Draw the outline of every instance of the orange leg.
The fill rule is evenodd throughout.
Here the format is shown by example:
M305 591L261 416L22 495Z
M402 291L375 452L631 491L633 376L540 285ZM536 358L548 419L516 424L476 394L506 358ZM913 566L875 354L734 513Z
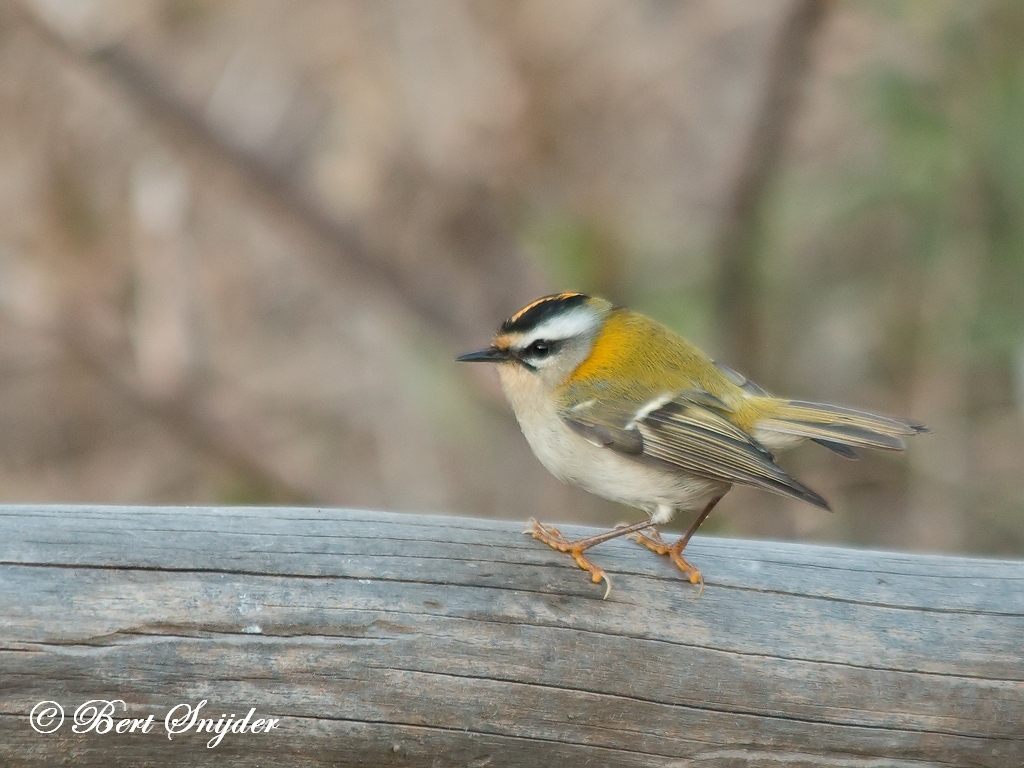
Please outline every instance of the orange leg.
M638 532L633 533L630 538L654 552L660 555L667 555L687 577L691 584L699 585L698 597L702 592L704 584L703 576L698 569L693 566L682 556L682 552L696 531L723 496L718 496L710 501L682 536L675 542L670 545L661 536L657 530L649 526L650 533Z
M610 579L603 569L597 566L582 554L585 550L602 542L649 527L650 523L646 521L629 526L619 527L605 533L573 541L567 540L556 527L544 525L531 518L523 532L561 552L570 554L578 566L589 573L594 583L606 582L605 599L611 591Z

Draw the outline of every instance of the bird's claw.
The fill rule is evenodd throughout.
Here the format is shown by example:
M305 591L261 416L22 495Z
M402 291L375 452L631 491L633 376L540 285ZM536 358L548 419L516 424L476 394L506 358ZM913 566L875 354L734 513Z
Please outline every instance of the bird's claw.
M705 582L702 576L698 570L697 572L691 572L689 578L690 583L698 586L698 592L696 597L700 598L704 589Z
M585 548L572 541L568 541L556 527L544 525L532 518L527 521L523 534L528 534L558 551L569 554L580 568L589 573L592 581L596 584L603 580L606 584L605 592L602 599L607 599L611 589L611 581L606 572L586 558L583 553Z
M703 577L699 570L690 564L682 557L681 548L677 550L678 542L674 545L669 545L653 526L643 531L630 534L628 538L657 554L669 557L672 561L684 574L691 585L699 586L698 597L702 594L704 587Z
M566 540L557 527L545 525L532 518L527 522L522 534L527 534L538 540L542 541L550 546L563 552L567 552L569 549L561 549L562 544L567 546L571 543Z

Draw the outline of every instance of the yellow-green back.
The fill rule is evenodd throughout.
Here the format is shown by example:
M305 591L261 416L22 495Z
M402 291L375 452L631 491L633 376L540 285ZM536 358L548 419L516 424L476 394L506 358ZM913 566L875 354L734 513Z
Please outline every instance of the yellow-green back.
M617 308L610 313L587 360L582 363L554 395L565 409L594 398L608 405L607 417L614 421L634 417L636 409L653 399L664 395L692 391L708 392L732 407L742 407L746 399L745 393L716 367L711 359L696 346L663 325L643 315L624 308Z

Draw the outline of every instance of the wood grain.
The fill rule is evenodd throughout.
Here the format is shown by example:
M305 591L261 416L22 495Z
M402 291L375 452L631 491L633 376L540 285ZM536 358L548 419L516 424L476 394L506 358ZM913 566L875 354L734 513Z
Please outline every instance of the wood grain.
M610 599L566 558L520 534L522 523L331 509L4 507L0 515L0 765L545 766L571 761L584 766L835 767L1024 766L1024 563L697 537L687 550L708 580L701 598L666 561L626 541L609 542L594 550L594 559L613 574ZM281 718L272 733L226 735L216 748L206 748L210 734L185 733L168 740L161 720L175 704L209 701L203 717L231 714ZM124 699L126 717L156 717L150 734L74 734L69 721L76 706L90 699ZM42 699L60 702L69 718L57 733L42 736L30 727L28 713Z

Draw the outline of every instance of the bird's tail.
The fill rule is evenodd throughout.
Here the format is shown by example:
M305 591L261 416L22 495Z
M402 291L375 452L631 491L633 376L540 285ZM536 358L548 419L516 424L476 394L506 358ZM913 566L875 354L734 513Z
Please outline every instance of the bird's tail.
M907 447L903 438L930 431L925 425L916 422L888 417L832 405L792 400L775 400L775 406L768 417L758 421L759 430L798 437L809 438L848 458L857 458L853 448L871 448L900 451Z

